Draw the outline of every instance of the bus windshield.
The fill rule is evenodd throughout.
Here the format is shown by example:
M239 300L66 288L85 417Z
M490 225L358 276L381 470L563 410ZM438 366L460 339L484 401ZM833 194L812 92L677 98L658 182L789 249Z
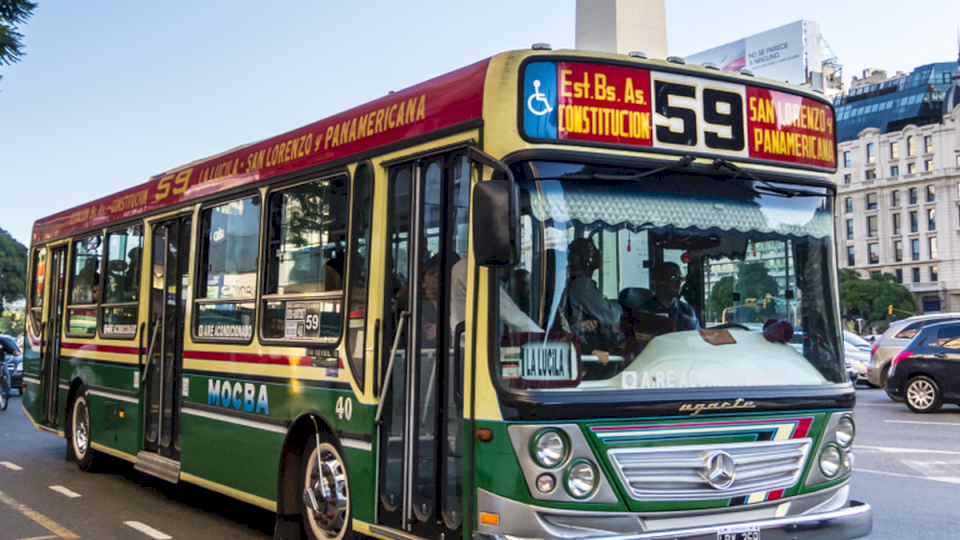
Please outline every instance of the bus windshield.
M833 253L832 194L822 186L788 184L751 175L704 174L691 170L671 170L645 175L648 170L575 163L536 161L513 166L521 191L521 261L509 271L501 270L497 326L501 345L496 369L502 388L569 391L686 389L830 385L846 382L841 352Z

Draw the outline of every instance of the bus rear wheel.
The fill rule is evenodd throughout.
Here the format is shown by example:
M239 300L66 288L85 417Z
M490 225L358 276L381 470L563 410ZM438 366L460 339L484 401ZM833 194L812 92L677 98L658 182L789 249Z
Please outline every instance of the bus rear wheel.
M352 536L351 520L352 512L347 474L343 457L333 437L326 433L320 433L318 447L316 437L311 436L306 446L300 474L301 511L305 531L311 540L349 540Z
M94 462L94 452L91 446L91 425L88 395L85 388L80 388L75 396L70 409L69 418L69 440L68 444L73 457L81 470L90 472L93 468Z

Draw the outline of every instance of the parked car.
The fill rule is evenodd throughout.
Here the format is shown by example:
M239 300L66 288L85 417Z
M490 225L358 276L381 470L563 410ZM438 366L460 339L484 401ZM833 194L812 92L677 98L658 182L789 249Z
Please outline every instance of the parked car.
M0 335L0 346L3 350L4 356L4 369L8 369L11 374L11 390L16 389L19 394L22 386L22 375L23 371L22 364L23 360L21 350L16 344L16 340L12 337L7 335Z
M854 360L850 357L850 353L846 351L850 350L845 338L845 365L847 375L852 384L856 385L859 379L859 372ZM788 345L796 350L798 353L803 354L805 335L802 330L795 330L792 337Z
M855 385L859 381L865 382L870 359L871 344L866 341L856 334L845 330L843 333L845 353L845 357L847 361L857 373L857 378L853 381Z
M887 385L886 389L889 394L903 399L911 410L916 413L932 413L940 409L943 403L960 403L960 321L925 325L909 344L894 357L888 370Z
M870 385L883 388L887 386L887 372L892 360L917 334L926 325L955 320L960 320L960 313L938 313L940 314L923 315L911 317L891 323L887 330L875 341L871 353L870 363L867 373L867 381ZM893 395L889 396L896 401L902 401Z

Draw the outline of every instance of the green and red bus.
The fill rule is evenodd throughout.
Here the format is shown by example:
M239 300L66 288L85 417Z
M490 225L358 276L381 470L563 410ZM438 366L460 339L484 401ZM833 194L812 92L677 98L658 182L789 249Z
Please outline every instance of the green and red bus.
M158 174L147 182L36 221L31 246L22 407L38 429L65 438L69 456L87 471L105 454L131 462L137 470L173 482L192 483L277 513L277 536L340 540L357 534L392 540L462 538L693 538L698 539L855 538L871 532L871 507L850 499L855 393L845 374L837 297L833 221L836 133L831 102L813 91L681 61L539 48L498 55L307 126ZM724 323L707 302L724 294L724 308L746 302L737 286L744 268L760 263L777 288L763 327ZM798 324L803 345L788 343Z

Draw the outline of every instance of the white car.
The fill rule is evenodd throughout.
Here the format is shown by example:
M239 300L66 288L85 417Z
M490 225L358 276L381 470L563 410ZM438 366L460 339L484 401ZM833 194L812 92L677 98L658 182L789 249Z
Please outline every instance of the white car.
M866 381L867 372L870 362L871 344L854 333L847 331L843 331L845 357L847 361L858 374L858 380Z

